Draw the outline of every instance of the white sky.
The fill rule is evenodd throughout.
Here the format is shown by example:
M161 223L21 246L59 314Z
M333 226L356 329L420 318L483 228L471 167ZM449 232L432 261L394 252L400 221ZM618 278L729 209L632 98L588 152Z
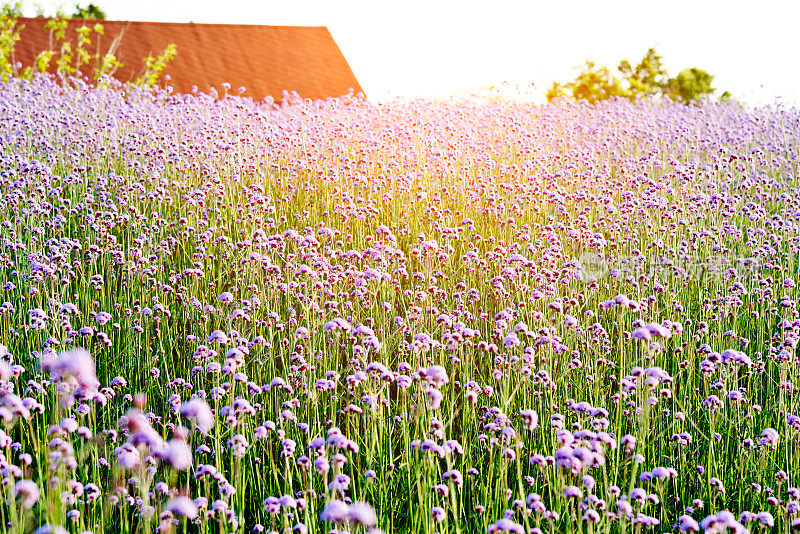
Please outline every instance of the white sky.
M587 59L614 68L623 57L637 62L651 45L657 48L670 74L689 67L703 68L716 77L714 85L753 105L774 103L777 97L786 104L800 106L800 71L796 68L800 51L800 2L793 0L728 1L708 0L670 0L662 3L643 0L450 1L438 0L295 0L264 1L242 0L92 0L105 10L109 19L181 22L328 26L369 98L382 99L391 96L444 96L507 82L528 87L532 83L541 95L555 80L564 81L573 78L577 67ZM75 1L42 0L38 3L51 15L59 5L71 13ZM25 14L33 15L33 0L24 1ZM247 53L230 44L231 54Z

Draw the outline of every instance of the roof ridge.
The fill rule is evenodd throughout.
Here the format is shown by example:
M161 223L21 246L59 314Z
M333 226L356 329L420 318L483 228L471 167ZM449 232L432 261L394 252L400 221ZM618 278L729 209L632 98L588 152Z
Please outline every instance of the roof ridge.
M251 24L225 23L185 22L157 21L135 20L121 20L91 19L63 18L68 22L88 22L104 24L139 24L156 25L179 26L197 26L220 27L231 27L244 28L248 27L261 28L321 29L329 29L324 25L273 25ZM29 21L52 20L56 17L16 17L21 22Z

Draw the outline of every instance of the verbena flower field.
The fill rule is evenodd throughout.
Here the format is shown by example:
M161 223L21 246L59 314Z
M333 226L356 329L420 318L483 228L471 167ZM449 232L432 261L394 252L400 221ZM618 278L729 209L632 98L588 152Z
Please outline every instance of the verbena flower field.
M800 111L775 108L748 110L735 104L680 105L670 102L607 102L600 105L428 102L373 104L353 97L272 107L243 99L92 88L74 80L68 88L43 77L0 84L0 256L3 272L0 312L1 517L5 532L353 532L462 533L790 531L800 519L800 416L797 287L800 240Z

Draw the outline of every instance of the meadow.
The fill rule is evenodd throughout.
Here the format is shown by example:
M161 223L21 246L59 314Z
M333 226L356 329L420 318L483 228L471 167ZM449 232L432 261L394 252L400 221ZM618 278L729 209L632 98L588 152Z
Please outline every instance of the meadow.
M468 533L787 532L800 525L798 311L800 110L775 107L751 109L735 104L613 100L598 104L426 101L377 104L354 97L273 105L233 96L182 95L37 77L0 84L0 344L0 475L0 518L7 533L118 532Z

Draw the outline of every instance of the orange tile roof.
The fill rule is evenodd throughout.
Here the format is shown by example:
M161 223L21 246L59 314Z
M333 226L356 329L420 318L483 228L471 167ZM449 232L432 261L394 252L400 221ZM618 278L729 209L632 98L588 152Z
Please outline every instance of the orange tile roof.
M170 75L175 92L188 93L195 84L203 93L213 86L222 94L221 83L228 82L234 95L240 86L246 87L245 95L259 100L270 94L278 102L284 90L295 91L302 97L313 99L340 96L352 89L355 93L363 92L347 62L326 27L303 27L247 25L74 20L69 21L65 37L74 47L77 27L85 25L91 28L97 21L104 26L104 36L91 33L92 44L86 48L92 54L96 53L98 44L101 56L108 51L114 40L121 37L115 56L124 64L114 74L120 81L132 81L142 72L145 56L159 56L171 42L177 46L177 54L162 73ZM15 49L15 60L30 66L39 52L50 48L50 32L44 28L48 18L19 18L19 24L24 25ZM82 70L88 74L94 69L85 65Z

